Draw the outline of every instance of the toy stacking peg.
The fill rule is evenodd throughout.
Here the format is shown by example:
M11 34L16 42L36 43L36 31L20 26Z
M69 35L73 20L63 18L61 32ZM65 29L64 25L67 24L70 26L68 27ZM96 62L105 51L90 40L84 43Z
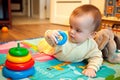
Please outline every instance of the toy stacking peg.
M20 47L20 44L18 42L17 47L11 48L9 51L10 55L16 56L20 56L19 57L28 55L29 52L26 48Z
M7 60L6 60L4 68L3 67L2 72L3 76L8 77L6 78L19 79L25 78L34 74L35 73L34 62L33 58L32 58L30 53L29 52L26 48L20 47L20 45L18 42L17 47L12 47L14 48L9 49L9 53L7 55Z
M61 34L60 38L56 38L58 41L57 45L61 45L65 44L65 43L67 40L67 34L65 32L61 31L59 31L60 36Z

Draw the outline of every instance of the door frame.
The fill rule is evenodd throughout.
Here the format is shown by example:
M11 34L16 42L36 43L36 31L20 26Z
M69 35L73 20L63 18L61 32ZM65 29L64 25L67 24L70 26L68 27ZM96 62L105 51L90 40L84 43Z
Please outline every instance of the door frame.
M22 8L23 8L22 12L12 12L12 15L19 15L20 16L25 15L26 7L25 9L26 5L25 7L26 3L26 0L22 0L22 5L23 3Z
M34 0L23 0L23 7L24 7L22 12L12 12L12 15L21 16L25 16L23 15L30 17L42 19L50 18L50 0L39 0L39 8L38 6L39 10L39 15L34 15L33 12L33 3L32 5L33 1L36 1ZM47 8L47 10L44 9Z
M50 0L39 0L39 8L38 6L39 10L39 15L34 15L33 10L34 12L33 7L33 3L32 5L33 1L34 1L36 0L31 0L29 6L30 4L31 8L28 14L32 17L36 18L45 19L51 17L49 16L50 14L50 6L49 8L50 4Z

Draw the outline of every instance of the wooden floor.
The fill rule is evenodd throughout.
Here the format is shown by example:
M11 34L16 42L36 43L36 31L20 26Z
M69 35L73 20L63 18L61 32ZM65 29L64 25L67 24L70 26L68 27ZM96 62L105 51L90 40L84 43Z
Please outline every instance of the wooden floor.
M1 32L1 29L0 32L0 42L5 42L17 40L23 40L32 38L36 38L43 37L46 30L51 29L57 29L66 30L70 28L68 26L64 26L60 25L50 24L49 20L45 21L47 20L40 20L32 18L28 19L30 18L22 17L14 17L12 23L13 21L13 25L11 29L8 29L10 30L6 33ZM114 22L108 21L104 21L103 19L102 23L111 24L117 23L116 22L112 23Z
M14 26L10 29L8 29L10 30L6 33L1 32L1 29L0 32L0 42L5 42L17 40L21 40L33 38L37 38L43 36L44 36L44 32L49 29L57 29L66 30L70 27L67 26L55 25L48 23L45 23L41 24L28 24L16 25L12 25Z

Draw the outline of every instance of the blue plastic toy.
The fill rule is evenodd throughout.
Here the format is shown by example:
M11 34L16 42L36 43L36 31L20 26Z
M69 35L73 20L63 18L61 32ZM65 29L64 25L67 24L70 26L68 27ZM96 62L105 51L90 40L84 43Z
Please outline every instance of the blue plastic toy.
M61 31L59 31L60 36L61 34L62 39L57 38L58 42L57 45L61 45L65 44L65 43L67 40L67 34L65 32Z
M4 67L2 70L3 75L8 78L12 78L12 80L16 79L20 79L25 78L34 74L35 72L35 68L33 67L27 70L19 71L15 71L7 69L9 68Z

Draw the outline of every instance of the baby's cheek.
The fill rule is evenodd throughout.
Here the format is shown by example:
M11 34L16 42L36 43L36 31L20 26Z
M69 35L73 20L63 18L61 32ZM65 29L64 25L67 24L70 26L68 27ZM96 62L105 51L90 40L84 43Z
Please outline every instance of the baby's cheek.
M77 41L82 43L83 42L87 39L86 38L85 36L81 36L77 37L76 41L77 39Z

